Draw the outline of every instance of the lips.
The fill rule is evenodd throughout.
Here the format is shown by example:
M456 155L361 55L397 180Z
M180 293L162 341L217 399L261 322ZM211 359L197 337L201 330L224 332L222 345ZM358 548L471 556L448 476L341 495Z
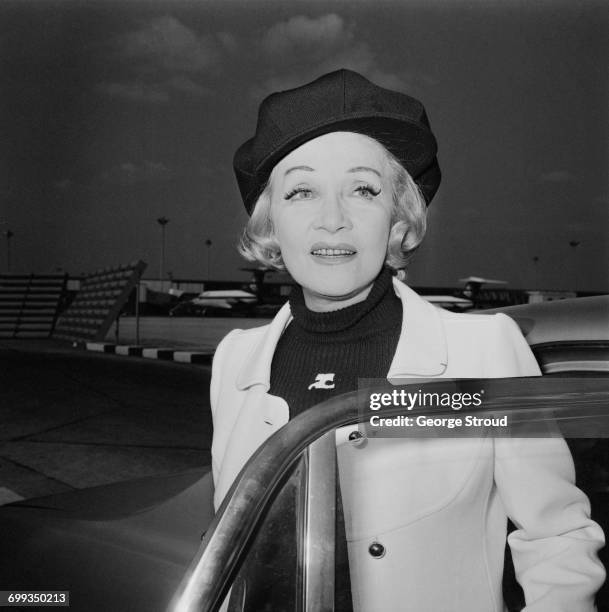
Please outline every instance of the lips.
M313 256L328 258L341 258L353 256L357 253L357 249L353 245L347 244L342 244L332 245L324 243L316 243L311 247L310 252Z

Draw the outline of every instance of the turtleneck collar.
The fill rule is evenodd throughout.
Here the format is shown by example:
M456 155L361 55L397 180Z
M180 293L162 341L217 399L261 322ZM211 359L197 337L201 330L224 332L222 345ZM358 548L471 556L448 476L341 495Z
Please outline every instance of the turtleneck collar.
M365 300L344 308L327 312L315 312L308 309L305 304L302 289L299 285L294 287L289 297L290 308L294 319L293 324L300 330L308 334L322 334L344 332L357 326L359 335L370 327L370 331L378 331L394 324L396 308L401 315L401 304L399 300L394 294L392 286L392 274L390 270L384 267L374 282L368 295Z

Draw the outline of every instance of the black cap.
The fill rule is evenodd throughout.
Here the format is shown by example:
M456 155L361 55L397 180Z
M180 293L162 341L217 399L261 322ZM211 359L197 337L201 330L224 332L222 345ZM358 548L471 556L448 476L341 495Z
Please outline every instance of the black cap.
M374 138L387 148L402 164L415 181L429 205L442 179L436 156L437 145L422 103L406 94L379 87L358 73L342 69L323 76L310 83L293 89L271 94L260 105L255 136L244 143L235 153L233 165L239 187L246 209L250 214L274 167L283 157L307 141L329 132L346 131L360 133Z

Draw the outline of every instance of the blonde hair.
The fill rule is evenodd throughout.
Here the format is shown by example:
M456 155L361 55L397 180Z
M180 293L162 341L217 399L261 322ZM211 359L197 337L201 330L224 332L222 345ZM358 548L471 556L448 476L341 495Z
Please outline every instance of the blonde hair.
M376 141L383 148L392 175L391 179L393 204L391 214L391 224L385 262L386 266L394 270L400 280L404 280L409 262L422 241L426 231L426 222L427 206L421 191L412 178L396 157ZM243 231L238 247L239 252L248 260L278 270L286 270L282 259L279 244L274 234L271 213L271 180L269 179L257 201L251 216Z

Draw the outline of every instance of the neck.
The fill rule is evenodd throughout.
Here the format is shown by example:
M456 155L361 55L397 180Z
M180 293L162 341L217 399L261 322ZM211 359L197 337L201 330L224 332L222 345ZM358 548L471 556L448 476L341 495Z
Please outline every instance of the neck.
M302 290L305 304L310 311L317 312L330 312L344 308L366 300L374 283L371 283L363 288L357 289L348 295L333 296L326 295L310 292L304 286Z
M348 305L343 306L348 300L342 300L334 302L335 308L331 310L317 311L311 309L306 303L303 290L301 286L294 287L289 299L294 326L308 333L321 334L328 334L354 328L365 318L368 326L372 330L384 327L388 314L387 307L392 313L397 299L393 293L391 272L387 269L383 269L371 287L366 288L366 296L363 300L364 291L353 297L353 301ZM397 305L401 314L401 304ZM324 301L323 305L327 307L328 302Z

